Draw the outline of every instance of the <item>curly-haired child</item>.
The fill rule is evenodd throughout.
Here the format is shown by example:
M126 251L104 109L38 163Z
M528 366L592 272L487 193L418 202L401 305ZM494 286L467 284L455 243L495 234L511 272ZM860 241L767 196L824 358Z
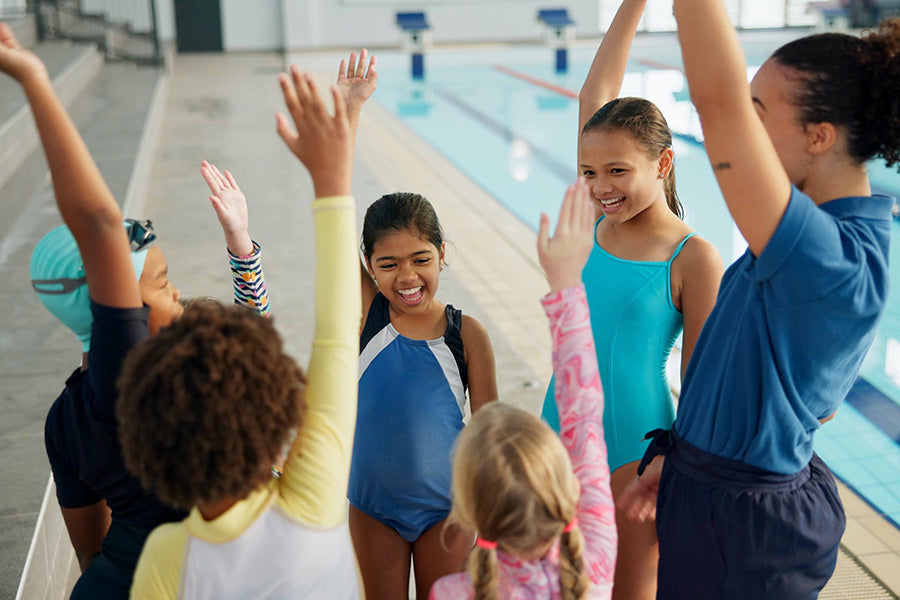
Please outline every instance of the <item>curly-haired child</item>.
M348 529L345 497L356 412L357 338L361 315L354 203L349 194L353 142L344 102L334 88L335 116L329 116L311 79L294 68L279 81L297 132L279 114L278 133L311 173L317 198L312 207L316 232L315 336L307 377L283 350L281 340L270 321L209 301L190 306L181 321L139 347L124 364L117 410L123 451L128 467L165 502L192 511L183 522L164 525L150 534L138 564L131 593L132 598L359 598L359 583ZM270 477L270 465L277 462L296 432L280 478Z
M431 599L560 598L567 600L610 597L617 550L615 517L603 425L604 402L586 296L580 276L592 248L593 209L589 189L583 179L566 192L554 237L549 239L547 215L542 216L537 251L552 291L541 301L550 320L556 381L555 395L561 422L560 438L533 414L497 402L480 410L460 435L453 465L453 507L450 520L478 532L476 547L468 556L468 572L440 578L431 590Z
M116 396L115 383L126 351L182 314L179 291L167 280L165 256L153 243L156 237L150 221L125 220L77 131L54 92L43 63L35 55L21 47L7 25L0 23L0 70L20 83L30 104L47 159L58 207L65 224L48 233L37 245L31 257L32 284L43 305L78 337L82 349L81 364L68 378L65 388L48 412L45 427L45 444L64 521L82 571L71 598L127 598L136 561L147 535L158 524L180 518L183 514L144 490L125 467L118 443L114 408ZM264 284L257 257L232 257L235 274L252 279L264 298ZM223 222L229 247L234 251L242 234L249 241L246 229L226 218Z

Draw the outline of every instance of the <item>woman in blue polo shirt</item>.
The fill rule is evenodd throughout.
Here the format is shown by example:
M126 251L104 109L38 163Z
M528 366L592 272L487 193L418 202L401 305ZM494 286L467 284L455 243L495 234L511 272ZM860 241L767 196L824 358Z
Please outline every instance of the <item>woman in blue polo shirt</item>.
M892 198L871 195L865 163L878 156L892 165L900 161L900 19L893 19L863 38L840 34L819 34L784 45L760 68L748 89L743 55L722 0L675 0L674 4L689 90L701 120L707 153L732 216L750 247L724 274L716 305L701 333L686 375L673 431L654 432L655 438L623 503L633 519L656 517L660 548L658 598L815 598L832 574L845 521L832 474L812 450L814 431L832 416L850 388L872 340L887 297Z

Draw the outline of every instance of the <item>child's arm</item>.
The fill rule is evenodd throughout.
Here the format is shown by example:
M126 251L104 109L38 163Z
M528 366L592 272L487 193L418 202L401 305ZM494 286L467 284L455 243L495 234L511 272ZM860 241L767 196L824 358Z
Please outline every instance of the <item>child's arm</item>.
M78 508L70 508L60 507L61 513L81 571L84 572L90 564L94 556L101 552L103 539L105 538L111 523L111 512L105 500L101 500L90 505Z
M77 242L83 262L90 297L98 303L115 308L141 307L142 303L120 209L101 176L79 134L56 95L45 67L38 57L20 46L8 25L0 21L0 70L13 78L21 85L30 105L50 170L57 204L62 217ZM89 506L64 508L65 525L83 569L98 550L109 526L109 512L104 501L93 502Z
M604 400L591 326L588 306L581 275L593 245L592 231L594 216L589 190L581 178L576 185L569 188L564 199L554 237L549 238L549 223L546 215L542 215L538 240L538 254L552 291L541 301L549 318L553 345L553 361L556 380L555 397L560 417L560 437L569 454L575 474L581 485L581 496L578 503L577 516L586 544L585 560L589 577L597 585L611 586L617 551L617 534L603 426Z
M224 233L232 275L235 303L256 311L265 316L269 316L269 304L264 272L261 263L261 249L251 238L248 232L249 222L246 198L231 173L227 170L223 173L215 166L203 160L201 167L201 173L208 185L211 193L209 199L216 213Z
M296 129L291 127L283 115L278 114L278 131L285 143L308 169L313 181L316 197L312 207L316 234L315 313L315 334L306 390L306 415L280 479L282 507L295 518L316 526L334 527L346 519L346 495L357 409L358 339L361 315L355 206L351 195L350 174L353 148L352 137L345 104L336 87L331 88L336 115L329 115L311 77L292 67L290 78L282 74L280 81L286 104Z
M579 95L579 124L578 134L580 138L582 128L596 111L610 101L618 97L625 74L631 46L647 0L624 0L618 10L598 49Z
M681 375L683 379L701 330L716 302L719 286L724 270L720 254L712 244L696 235L687 243L676 261L681 261L681 282L680 307L683 317L683 332L681 354Z
M487 403L498 400L494 355L489 335L484 326L474 318L464 314L462 318L461 333L466 356L469 400L471 409L473 414Z
M346 102L349 122L354 142L356 136L362 106L375 90L377 83L378 75L376 71L376 55L371 55L366 69L367 49L361 49L358 62L356 53L351 53L349 59L341 59L336 85L339 92ZM372 301L378 292L377 286L368 271L364 262L360 260L360 273L362 300L362 318L366 317Z
M734 29L721 0L675 0L674 9L690 95L699 115L704 135L706 151L731 214L756 257L763 251L785 212L791 193L790 181L757 114L747 80L745 60ZM763 114L766 107L758 106Z
M37 56L21 47L8 26L0 22L0 70L17 80L22 87L31 108L50 170L56 199L61 216L76 240L83 262L90 297L97 303L114 308L142 307L141 296L133 265L121 211L104 181L77 130L56 95L45 67Z

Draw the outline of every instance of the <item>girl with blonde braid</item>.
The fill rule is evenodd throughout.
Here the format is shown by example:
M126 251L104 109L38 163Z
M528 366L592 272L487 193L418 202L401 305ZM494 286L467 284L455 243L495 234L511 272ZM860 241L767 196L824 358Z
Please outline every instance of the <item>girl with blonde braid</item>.
M615 517L603 425L604 400L581 272L592 248L593 209L588 188L583 179L566 192L554 237L550 238L548 217L542 214L538 243L539 256L552 291L541 300L550 321L556 382L555 397L562 427L559 437L533 414L496 402L482 408L459 436L453 468L453 505L449 521L477 531L476 548L468 555L467 572L443 577L431 589L431 599L547 598L573 600L610 598L617 548Z

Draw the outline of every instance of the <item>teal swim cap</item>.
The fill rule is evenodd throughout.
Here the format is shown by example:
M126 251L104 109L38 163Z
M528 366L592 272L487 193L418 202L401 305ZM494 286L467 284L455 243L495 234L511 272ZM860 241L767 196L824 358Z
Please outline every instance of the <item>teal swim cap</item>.
M89 351L93 317L90 308L90 302L83 263L76 241L67 226L63 225L52 230L41 239L33 251L30 268L32 284L40 301L56 318L74 332L80 341L83 353ZM147 249L130 253L136 276L140 278L146 258ZM130 224L125 222L125 228L129 228Z

